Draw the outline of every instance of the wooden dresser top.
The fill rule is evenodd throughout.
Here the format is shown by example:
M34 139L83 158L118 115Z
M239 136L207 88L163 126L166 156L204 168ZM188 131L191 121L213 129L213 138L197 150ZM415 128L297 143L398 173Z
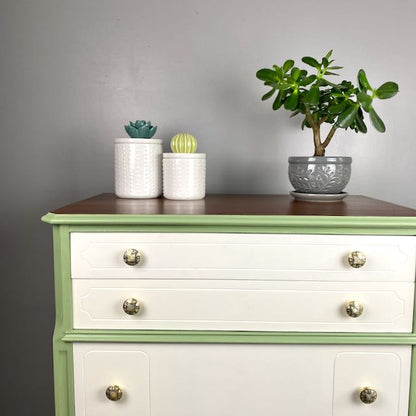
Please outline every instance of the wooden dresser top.
M242 216L330 216L363 217L416 217L416 210L386 202L366 197L349 195L343 201L331 202L312 202L296 201L289 195L207 195L205 199L193 201L178 201L161 198L153 199L121 199L110 193L105 193L50 211L54 214L75 215L79 214L88 215L100 214L109 215L197 215Z

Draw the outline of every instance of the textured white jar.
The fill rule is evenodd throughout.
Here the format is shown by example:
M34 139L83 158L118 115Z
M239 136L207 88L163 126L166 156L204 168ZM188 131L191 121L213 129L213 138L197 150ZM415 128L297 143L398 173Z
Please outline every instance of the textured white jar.
M162 139L115 139L115 146L114 160L115 168L115 192L118 197L123 198L154 198L159 197L162 193Z
M206 153L194 153L190 154L180 153L163 153L163 193L165 198L175 200L196 200L205 198L206 178Z

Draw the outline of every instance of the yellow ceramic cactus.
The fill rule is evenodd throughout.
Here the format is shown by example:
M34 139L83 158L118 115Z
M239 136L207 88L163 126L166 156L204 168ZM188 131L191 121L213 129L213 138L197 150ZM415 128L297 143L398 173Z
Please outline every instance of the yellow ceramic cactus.
M192 135L187 133L179 133L174 136L170 141L170 145L172 152L177 153L195 153L197 149L197 142L196 138Z

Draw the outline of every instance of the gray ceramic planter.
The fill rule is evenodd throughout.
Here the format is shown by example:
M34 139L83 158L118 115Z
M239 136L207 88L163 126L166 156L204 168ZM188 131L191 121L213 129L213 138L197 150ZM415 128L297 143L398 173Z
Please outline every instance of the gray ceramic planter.
M334 194L341 193L349 181L351 173L351 157L327 157L289 157L289 179L296 192L304 193L323 194Z

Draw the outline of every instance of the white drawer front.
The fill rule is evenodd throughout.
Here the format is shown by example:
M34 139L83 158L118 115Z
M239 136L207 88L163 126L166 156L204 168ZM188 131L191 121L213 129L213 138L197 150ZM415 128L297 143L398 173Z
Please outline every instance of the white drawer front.
M113 344L79 343L74 345L74 371L76 416L108 416L131 414L149 416L149 404L152 416L223 416L234 415L245 416L274 414L296 416L312 415L339 416L407 416L410 372L410 346L277 345L205 344ZM107 385L119 384L125 394L117 403L107 400L104 393ZM363 404L358 397L362 387L372 387L378 392L378 399L372 404Z
M73 281L74 328L142 329L230 330L348 332L411 332L412 324L414 283L282 282L278 281L194 280L114 280L80 279ZM123 309L123 302L130 298L138 300L142 309L135 315L127 315ZM346 304L353 300L363 306L363 313L358 317L351 318L346 311Z
M71 233L71 272L73 278L139 278L192 279L203 278L216 279L285 280L378 281L415 281L415 237L371 236L284 235L250 234L169 234L129 233ZM129 248L134 248L142 253L142 262L136 266L125 265L122 254ZM363 267L355 269L348 264L347 257L351 251L362 251L368 260Z
M341 416L366 416L370 414L387 414L387 409L390 409L392 415L396 415L398 403L397 399L400 395L401 382L400 377L401 357L397 354L390 352L376 352L356 351L354 352L342 352L338 354L335 361L334 404L334 415ZM373 387L377 393L377 400L373 403L363 405L358 394L353 395L353 401L347 392L361 391L362 387Z
M76 382L75 400L76 404L76 416L90 416L120 416L131 415L150 416L149 358L146 353L137 348L128 350L125 346L120 345L119 348L87 348L74 345L74 369L77 379L80 375L83 382ZM117 401L111 401L106 396L106 389L111 386L119 386L122 391L122 397ZM77 374L80 368L83 374ZM78 352L81 348L82 353Z

